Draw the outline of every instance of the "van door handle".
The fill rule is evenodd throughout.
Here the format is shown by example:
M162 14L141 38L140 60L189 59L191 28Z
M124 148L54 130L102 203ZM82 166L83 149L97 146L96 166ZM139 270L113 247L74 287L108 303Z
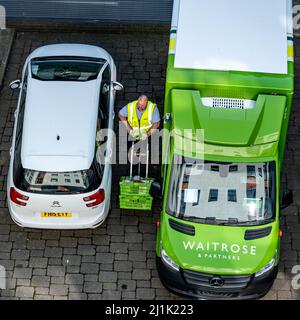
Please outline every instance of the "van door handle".
M17 116L17 110L15 110L14 115L15 120Z
M12 146L9 151L10 157L12 154Z

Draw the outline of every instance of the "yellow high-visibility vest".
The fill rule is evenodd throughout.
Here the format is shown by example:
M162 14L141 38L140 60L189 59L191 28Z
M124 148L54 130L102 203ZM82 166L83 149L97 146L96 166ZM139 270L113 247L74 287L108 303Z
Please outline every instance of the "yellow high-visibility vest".
M147 107L143 113L141 118L139 121L137 113L137 108L138 100L132 102L127 105L128 111L128 122L132 128L133 130L133 136L139 139L140 135L144 134L142 133L147 133L152 126L152 117L154 110L158 106L150 101L148 101Z

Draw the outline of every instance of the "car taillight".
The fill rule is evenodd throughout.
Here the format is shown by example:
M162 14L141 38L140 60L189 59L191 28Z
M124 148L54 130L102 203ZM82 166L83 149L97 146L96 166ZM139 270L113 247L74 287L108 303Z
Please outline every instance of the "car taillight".
M15 188L11 187L10 190L10 198L12 202L21 206L26 206L27 204L28 203L24 202L29 200L29 197L21 194ZM21 201L22 199L23 201Z
M104 201L105 197L105 193L104 189L100 189L94 194L88 197L83 198L84 201L87 202L91 202L86 204L87 207L92 207L96 206L100 204Z

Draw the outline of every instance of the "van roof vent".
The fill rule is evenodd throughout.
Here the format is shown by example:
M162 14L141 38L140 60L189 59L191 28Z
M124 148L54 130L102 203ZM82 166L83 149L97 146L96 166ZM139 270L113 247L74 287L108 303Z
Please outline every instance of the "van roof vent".
M237 109L252 109L255 107L256 101L252 100L239 99L235 98L226 98L214 97L211 97L207 98L202 98L202 103L204 106L216 108Z

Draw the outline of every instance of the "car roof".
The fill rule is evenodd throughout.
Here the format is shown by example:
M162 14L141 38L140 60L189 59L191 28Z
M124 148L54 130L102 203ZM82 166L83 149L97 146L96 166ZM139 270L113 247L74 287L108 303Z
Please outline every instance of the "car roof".
M28 82L23 129L21 157L22 164L24 168L40 171L60 172L71 171L76 171L89 169L94 158L100 85L101 79L98 79L85 82L66 81L62 82L54 81L42 81L30 78Z

